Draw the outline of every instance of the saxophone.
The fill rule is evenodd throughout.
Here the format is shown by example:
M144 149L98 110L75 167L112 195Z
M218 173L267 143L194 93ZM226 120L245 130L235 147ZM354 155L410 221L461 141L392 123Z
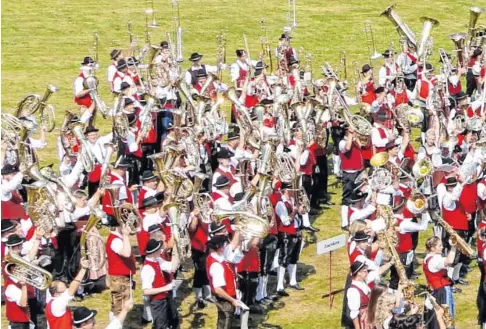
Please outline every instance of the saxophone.
M437 307L442 308L444 311L443 318L442 318L446 326L446 328L454 328L455 326L455 321L450 312L449 307L446 303L441 305L437 303L436 298L431 295L430 293L426 292L425 293L426 295L433 305L435 309L435 307Z
M396 250L396 245L398 241L394 216L392 208L390 206L380 205L378 207L378 213L377 217L381 217L385 220L386 226L385 231L378 232L378 240L386 245L389 255L393 260L395 268L399 277L399 281L404 286L403 291L404 299L409 302L413 302L415 297L415 284L407 278L405 269Z
M451 244L457 248L462 254L471 258L475 258L476 257L476 253L457 233L442 217L438 217L437 219L439 224L446 230L450 237Z

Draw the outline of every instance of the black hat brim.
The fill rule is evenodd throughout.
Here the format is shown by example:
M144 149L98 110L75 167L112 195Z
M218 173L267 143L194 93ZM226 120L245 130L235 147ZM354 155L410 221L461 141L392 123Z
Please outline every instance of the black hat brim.
M158 247L156 247L152 249L148 249L148 246L145 250L145 253L148 254L154 253L155 252L159 250L162 246L162 242L160 240L158 244L157 246Z
M97 315L97 311L95 310L90 310L90 315L89 315L82 319L78 320L73 319L73 323L76 324L80 324L85 322L93 318Z

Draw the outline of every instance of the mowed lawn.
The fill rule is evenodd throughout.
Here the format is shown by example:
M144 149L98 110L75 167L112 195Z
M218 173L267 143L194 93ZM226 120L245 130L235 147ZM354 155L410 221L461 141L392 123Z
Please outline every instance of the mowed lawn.
M110 64L109 53L113 47L126 49L128 45L127 21L132 20L135 35L143 45L145 19L144 15L145 1L130 2L115 0L81 1L53 0L18 0L2 2L2 111L11 112L22 98L29 93L43 94L49 82L61 87L61 91L52 97L50 103L55 104L58 126L62 121L64 110L76 110L72 98L72 82L79 73L79 64L92 48L93 32L99 33L99 52L101 68L97 75L100 79L100 93L108 106L112 104L106 77L106 68ZM383 52L392 42L398 48L398 37L390 22L378 14L392 2L388 1L335 1L297 0L297 28L292 32L294 48L304 47L304 53L312 52L314 79L321 78L320 67L324 61L338 68L340 51L347 51L348 81L355 79L351 62L358 61L359 67L367 61L368 55L363 26L365 20L371 20L378 52ZM227 36L227 61L229 65L234 59L234 50L244 47L242 33L247 35L252 59L257 59L261 50L259 40L263 33L260 23L260 18L265 18L272 49L275 45L287 21L287 1L266 0L230 1L197 1L181 0L180 5L180 16L184 34L183 52L186 59L195 51L204 54L205 63L214 65L216 56L216 34L225 29ZM309 244L302 253L299 272L305 291L289 291L291 296L282 300L264 317L252 317L251 324L258 327L303 328L339 328L343 293L336 294L333 308L329 309L328 300L320 297L329 290L328 279L329 274L328 256L316 256L316 244ZM433 31L435 49L441 47L449 51L454 47L447 35L464 30L469 19L468 6L474 5L486 6L486 1L400 1L397 10L402 19L419 35L422 27L419 17L425 15L438 19L441 25ZM194 296L191 292L191 276L189 272L181 289L183 328L215 328L216 308L212 305L201 311L194 308ZM463 288L463 294L456 294L457 310L457 328L474 328L477 314L475 302L479 276L479 270L475 267L469 277L470 285ZM334 189L333 201L337 204L324 212L314 223L321 231L316 236L317 241L341 234L339 213L340 189ZM161 28L150 31L152 43L159 44L172 29L172 18L176 15L169 0L155 1L156 19ZM348 266L346 252L342 249L333 254L333 289L343 287ZM105 292L81 303L98 310L97 327L101 328L108 323L109 293ZM49 134L49 145L39 153L42 164L57 162L55 144L59 129ZM134 292L136 307L125 324L125 328L139 328L141 316L141 294L139 288ZM104 122L99 116L97 125L106 133L110 130L111 121ZM419 252L424 253L423 242L430 233L430 228L428 234L423 234ZM436 51L431 60L438 69L438 56ZM6 325L4 311L2 306L2 324ZM378 60L373 66L379 67L382 62Z

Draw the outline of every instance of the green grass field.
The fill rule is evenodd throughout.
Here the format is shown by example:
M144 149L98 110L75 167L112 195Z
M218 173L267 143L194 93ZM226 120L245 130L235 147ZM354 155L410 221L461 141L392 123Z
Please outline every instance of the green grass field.
M106 69L109 64L109 52L113 47L126 49L128 45L127 21L132 20L136 37L144 43L145 1L126 2L118 0L78 1L56 0L19 0L2 2L2 110L9 113L24 96L30 93L43 94L48 81L60 87L61 91L52 97L51 102L56 107L57 123L61 123L64 111L76 109L72 100L72 82L79 73L79 64L91 49L93 32L99 33L99 49L101 68L99 72L101 95L108 106L112 104L106 79ZM339 53L346 50L348 65L348 80L353 81L352 61L357 61L360 67L368 58L363 26L365 20L371 20L378 52L384 51L392 40L398 48L398 36L387 19L379 17L379 13L393 2L383 0L369 1L355 0L337 1L297 0L297 29L292 32L294 48L302 48L313 53L313 68L315 80L321 76L319 67L325 60L335 67L339 64ZM184 58L196 51L203 53L205 63L214 64L216 55L216 34L223 28L227 33L228 63L234 61L234 49L244 47L242 33L246 34L249 40L252 59L256 58L261 49L259 40L263 32L260 26L260 18L265 18L271 44L274 48L286 22L287 1L265 0L230 1L180 0L181 24L184 30ZM264 328L339 328L343 293L337 294L333 308L329 309L328 300L320 297L328 291L328 256L316 256L316 244L310 244L302 253L299 271L305 291L292 293L264 317L252 318L252 325ZM442 47L449 51L454 47L447 35L464 30L470 16L467 7L473 5L486 6L486 0L467 1L455 0L429 1L398 1L397 10L403 20L418 34L422 28L419 17L426 15L438 19L441 25L433 31L435 49ZM464 293L456 295L457 311L457 328L475 328L477 312L475 302L479 276L478 270L476 266L469 276L470 285L464 288ZM189 279L182 288L182 305L183 328L214 328L216 317L215 305L201 311L194 309ZM317 241L341 234L339 213L340 189L331 189L335 194L332 199L337 205L325 211L314 224L322 230L316 235ZM151 32L152 43L158 44L172 28L173 11L169 0L155 0L156 17L160 28ZM333 288L343 288L348 264L346 252L342 249L333 254ZM105 292L82 303L98 310L98 329L107 324L109 306L109 294ZM43 164L56 162L55 140L59 131L50 134L48 147L39 153ZM125 324L125 328L139 328L141 296L139 288L135 294L136 307ZM104 123L100 117L97 125L105 131L110 129L111 121ZM419 252L424 252L423 241L430 231L422 237ZM439 61L436 51L432 59L434 65ZM2 324L6 325L4 311L2 306ZM379 61L373 66L382 65Z

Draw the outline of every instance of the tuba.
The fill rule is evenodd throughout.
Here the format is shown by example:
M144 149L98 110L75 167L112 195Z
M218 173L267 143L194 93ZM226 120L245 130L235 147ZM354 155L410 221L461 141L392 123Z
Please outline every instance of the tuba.
M470 17L468 25L468 31L471 37L471 41L472 41L475 35L476 29L476 25L480 15L485 11L483 8L477 7L471 7L469 8L470 12Z
M435 19L428 17L421 17L420 19L423 23L422 37L418 45L417 52L418 59L419 58L423 58L427 56L428 56L427 51L430 47L431 39L432 41L431 36L430 37L433 28L439 25L439 22Z
M50 237L50 234L57 229L56 219L58 216L58 209L56 203L56 201L53 196L49 191L47 187L48 183L46 180L40 180L28 185L23 185L27 191L27 204L26 211L29 216L36 227L41 227L44 231L46 237Z
M83 131L85 126L81 123L74 123L71 128L71 130L76 137L80 141L82 148L80 155L80 160L82 161L84 168L87 172L91 172L94 168L96 161L96 159L89 146L86 138Z
M215 203L209 193L200 193L201 188L202 184L209 176L205 174L201 173L196 173L194 178L193 189L193 197L194 207L199 209L202 219L203 223L209 224L212 222L211 215L211 209L210 205Z
M230 217L235 217L235 225L237 229L241 234L244 239L259 238L263 238L268 235L269 225L268 221L260 217L249 212L241 211L228 211L219 209L215 209L212 215L215 219L219 220Z
M243 128L247 134L250 134L253 129L252 122L249 114L248 109L238 98L236 95L236 90L232 87L231 87L224 93L224 97L228 99L234 104L236 109L238 113L239 118Z
M32 264L16 254L11 253L6 255L4 260L6 264L4 268L6 274L14 278L19 281L23 281L37 289L42 291L48 289L52 281L52 274L38 266Z
M42 98L37 94L31 94L25 97L19 104L16 113L16 117L27 117L36 113L39 112L41 125L44 125L47 131L50 132L55 129L55 109L51 104L47 104L48 99L53 95L51 94L58 92L59 88L54 85L49 83L47 86L47 90Z
M106 119L108 111L104 102L103 102L98 94L97 89L99 83L98 79L94 76L88 76L83 82L83 84L84 88L89 90L89 94L91 98L95 103L96 104L96 108L100 111L104 119Z
M461 67L464 67L466 64L466 57L464 52L465 46L465 41L468 35L467 33L455 33L448 36L453 41L455 46L455 50L453 51L457 52L457 56L458 62Z
M132 204L127 202L120 204L119 197L119 192L121 187L125 187L123 185L113 184L109 184L104 186L105 189L109 194L111 202L111 206L114 211L114 216L120 226L124 224L128 226L130 230L130 234L134 234L138 232L140 225L141 217L136 207Z
M80 239L81 257L82 259L87 258L89 261L90 267L90 271L97 271L103 268L106 260L106 252L103 241L100 236L95 234L90 231L96 227L101 218L97 214L93 213L89 218L87 223L84 228Z
M64 210L71 212L74 211L75 207L76 200L72 193L70 188L66 186L66 185L62 180L62 179L57 176L50 166L47 166L40 169L40 174L44 177L49 181L54 183L63 190L64 193L67 198L66 198L64 206Z
M417 46L417 42L415 36L415 35L411 29L409 28L407 24L402 21L400 17L397 13L395 9L395 3L384 10L381 14L381 16L386 16L395 27L399 34L407 38L408 42L412 44L416 47Z

